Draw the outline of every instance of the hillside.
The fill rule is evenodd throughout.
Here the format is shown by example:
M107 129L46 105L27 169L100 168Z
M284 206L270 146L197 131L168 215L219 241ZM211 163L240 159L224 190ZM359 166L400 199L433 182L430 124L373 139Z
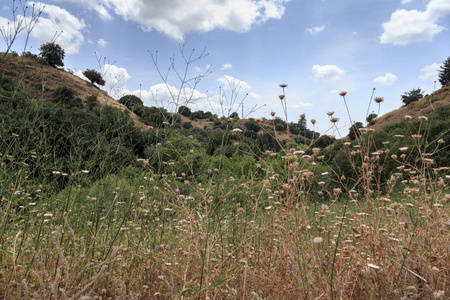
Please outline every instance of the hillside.
M450 104L450 85L447 85L436 91L430 95L425 96L424 98L419 101L410 103L409 105L400 108L390 112L380 117L376 122L371 128L377 130L381 129L385 126L392 123L401 122L405 115L409 115L415 118L422 115L426 116L432 113L436 108L437 104Z
M119 108L123 110L128 110L126 107L115 100L104 91L84 80L62 69L55 68L41 63L33 59L25 57L15 57L11 55L7 55L4 62L0 66L5 72L5 74L15 78L20 79L24 87L31 95L34 99L41 99L45 101L51 101L54 91L60 86L66 86L76 91L76 96L85 101L86 97L93 95L97 95L97 101L102 105L108 105ZM140 122L138 116L131 112L130 113L136 125L143 130L146 130L147 126ZM0 53L1 57L4 53Z

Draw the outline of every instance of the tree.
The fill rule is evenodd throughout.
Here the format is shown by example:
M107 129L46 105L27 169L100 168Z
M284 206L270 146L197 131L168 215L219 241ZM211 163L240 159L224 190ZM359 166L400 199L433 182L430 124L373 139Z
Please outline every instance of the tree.
M191 111L187 106L181 105L178 110L178 114L182 115L186 117L189 117L190 116L192 112Z
M349 132L348 136L350 140L354 140L361 135L359 129L364 127L363 123L361 122L356 122L349 128Z
M87 70L83 72L83 74L91 83L92 84L96 83L101 86L103 86L105 85L105 81L102 77L100 73L92 69L87 69Z
M442 86L444 86L450 83L450 58L449 56L445 62L444 60L443 66L439 67L442 69L439 72L439 82L440 82Z
M126 95L122 97L121 97L118 102L124 105L131 110L133 110L133 107L138 106L143 106L143 101L138 97L134 95Z
M372 112L372 113L367 116L366 121L368 125L372 125L375 124L376 119L378 115Z
M46 43L42 45L41 45L39 49L40 51L40 55L50 66L55 67L59 66L62 67L64 66L63 60L65 56L65 52L60 45L53 43Z
M413 102L421 100L424 97L423 92L420 88L416 89L412 89L411 91L407 92L401 96L402 102L404 103L404 107L405 106Z

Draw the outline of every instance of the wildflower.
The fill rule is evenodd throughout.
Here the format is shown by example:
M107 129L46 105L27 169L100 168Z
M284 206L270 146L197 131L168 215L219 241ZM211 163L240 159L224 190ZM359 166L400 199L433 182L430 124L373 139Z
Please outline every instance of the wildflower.
M90 173L89 172L88 170L81 170L81 173L86 174Z
M170 124L166 121L165 121L161 124L164 126L166 126Z
M318 244L323 242L323 238L321 237L317 237L313 239L313 243Z
M420 116L418 117L420 121L427 121L428 119L428 117L424 116Z
M270 211L272 208L272 206L269 206L265 207L265 210Z
M408 150L408 147L403 147L399 148L400 151L405 152Z
M330 111L332 112L327 112L328 117L329 116L332 116L334 113L334 111Z
M45 213L44 216L44 218L50 218L54 215L51 213Z
M351 142L345 142L344 145L346 146L350 146L351 144Z
M414 140L417 140L421 138L423 136L419 134L413 134L412 136Z
M333 123L336 123L341 119L334 117L329 120Z
M149 165L149 159L145 159L139 158L141 159L137 159L137 162L144 165Z
M304 154L306 152L304 151L300 151L302 150L298 151L294 151L293 154L297 156L300 156Z
M306 115L304 114L306 113L304 113L299 116L301 117L299 118L304 119Z
M443 139L439 139L438 142L439 144L443 144L445 141Z
M273 118L275 116L275 112L271 111L273 112L270 113Z
M279 86L282 88L285 88L289 85L285 84L280 84Z
M408 115L406 115L402 118L406 121L410 121L412 118L412 116Z
M377 97L373 100L377 103L380 103L384 101L384 98L380 97Z
M279 99L282 100L286 99L285 98L285 95L279 95Z
M232 134L234 135L242 132L243 131L239 128L236 128L232 130Z
M338 94L343 97L346 96L347 92L348 91L343 91Z
M323 176L327 176L328 174L328 172L324 172L320 174Z
M154 127L152 126L148 126L148 130L150 130L150 131L154 129Z
M317 122L316 121L315 119L312 119L310 120L313 125Z

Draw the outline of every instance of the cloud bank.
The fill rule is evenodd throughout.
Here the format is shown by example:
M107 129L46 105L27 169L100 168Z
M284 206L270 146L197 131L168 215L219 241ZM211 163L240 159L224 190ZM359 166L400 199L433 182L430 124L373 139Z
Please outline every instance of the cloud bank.
M384 44L405 45L417 42L431 41L434 36L447 28L438 24L439 21L450 14L450 0L431 0L426 7L425 11L399 9L392 14L390 20L382 24L384 31L380 38L380 42ZM411 1L402 1L403 5Z

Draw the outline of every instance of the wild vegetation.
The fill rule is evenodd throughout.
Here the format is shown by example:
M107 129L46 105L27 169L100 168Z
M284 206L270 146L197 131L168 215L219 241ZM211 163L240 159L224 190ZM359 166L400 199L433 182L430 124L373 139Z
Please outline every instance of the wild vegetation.
M450 210L449 171L450 111L448 86L421 100L405 105L405 109L430 106L431 114L415 116L404 114L402 122L392 122L379 129L355 122L344 140L314 132L316 121L301 114L298 122L286 122L287 110L284 84L280 84L282 111L260 119L240 119L237 112L227 111L227 118L203 111L192 112L182 101L177 103L176 113L159 107L146 107L137 96L127 95L110 105L98 101L101 94L91 83L84 82L83 93L67 84L46 84L58 76L39 77L47 67L42 59L24 54L2 55L0 81L0 297L12 299L160 299L166 298L235 299L448 299L450 295ZM337 129L338 118L329 111L330 129ZM379 126L383 120L374 118L369 121ZM380 106L384 99L376 97L375 102ZM346 102L347 93L342 91L341 96Z

